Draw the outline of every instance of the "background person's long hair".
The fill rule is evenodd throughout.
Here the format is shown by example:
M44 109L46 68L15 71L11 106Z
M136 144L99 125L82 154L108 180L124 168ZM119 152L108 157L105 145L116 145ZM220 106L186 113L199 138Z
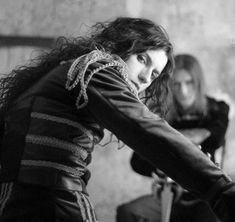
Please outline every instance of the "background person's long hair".
M176 56L175 57L175 69L173 73L174 74L178 70L183 70L187 71L192 78L196 94L196 97L195 101L190 109L190 114L202 116L206 115L207 111L207 105L204 75L203 74L202 68L198 61L194 56L187 54L180 54ZM189 110L185 111L177 101L177 100L174 96L174 91L172 91L172 105L170 108L171 118L176 118L181 116L184 115L184 112L188 112ZM173 78L171 82L171 87L173 87Z
M22 93L28 89L41 78L60 63L60 62L76 58L95 49L101 49L113 54L119 55L124 61L128 59L130 55L143 52L147 50L156 49L162 49L166 52L168 59L167 64L160 77L155 81L152 84L146 92L146 101L151 97L158 104L160 113L164 113L165 107L165 98L169 92L168 85L170 75L173 69L173 63L172 46L164 29L151 21L146 19L136 18L120 17L113 21L95 24L91 29L91 33L85 37L71 38L72 39L63 38L59 38L56 42L54 49L32 60L29 65L22 66L14 70L8 75L0 80L0 102L2 113L6 112L12 102Z

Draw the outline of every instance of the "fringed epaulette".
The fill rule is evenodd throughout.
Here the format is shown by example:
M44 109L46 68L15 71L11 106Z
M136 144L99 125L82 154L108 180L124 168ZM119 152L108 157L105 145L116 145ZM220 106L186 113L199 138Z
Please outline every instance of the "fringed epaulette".
M67 76L66 89L71 90L78 85L80 86L80 91L78 96L76 100L76 105L77 109L80 109L84 107L88 102L88 97L86 92L89 82L94 74L105 68L110 67L115 67L119 72L121 76L126 82L130 88L131 90L136 96L138 98L137 92L135 88L132 83L128 80L128 69L126 64L119 56L115 56L111 55L106 52L99 50L94 50L89 53L81 56L76 59L72 64L68 72ZM107 61L107 63L93 70L89 73L86 74L87 69L89 65L96 62L103 60Z

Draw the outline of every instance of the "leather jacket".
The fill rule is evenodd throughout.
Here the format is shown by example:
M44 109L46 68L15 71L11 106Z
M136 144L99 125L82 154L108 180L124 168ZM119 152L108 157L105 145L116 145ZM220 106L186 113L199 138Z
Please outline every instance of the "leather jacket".
M102 60L90 64L86 70L84 78L92 72L94 74L84 90L84 84L76 84L68 91L65 86L71 64L67 63L60 65L51 71L16 100L12 105L5 120L6 124L1 159L2 170L1 181L18 181L60 188L80 190L84 190L89 176L87 166L91 159L91 153L95 144L103 137L103 128L108 129L127 145L144 158L151 162L155 167L160 169L178 183L196 195L210 200L214 198L214 194L231 180L217 167L192 143L157 115L152 113L138 98L120 69L108 61ZM80 101L85 101L86 105L78 110L78 95L81 95L81 90L83 93Z

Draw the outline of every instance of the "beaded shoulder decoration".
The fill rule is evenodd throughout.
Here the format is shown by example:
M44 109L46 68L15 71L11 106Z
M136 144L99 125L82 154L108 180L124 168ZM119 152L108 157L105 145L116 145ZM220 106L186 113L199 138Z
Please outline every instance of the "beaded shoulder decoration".
M81 56L74 60L67 74L67 79L66 84L65 86L67 90L71 90L78 85L80 86L80 91L78 96L76 100L76 105L77 109L81 109L81 108L85 107L88 102L88 97L86 92L89 82L94 74L105 68L110 67L115 67L119 72L121 77L122 77L136 97L138 98L138 94L136 89L134 85L128 80L128 68L125 62L118 56L109 54L109 53L99 50L94 50L89 53ZM107 61L107 63L93 70L88 74L86 74L86 71L89 65L92 64L92 63L103 60Z

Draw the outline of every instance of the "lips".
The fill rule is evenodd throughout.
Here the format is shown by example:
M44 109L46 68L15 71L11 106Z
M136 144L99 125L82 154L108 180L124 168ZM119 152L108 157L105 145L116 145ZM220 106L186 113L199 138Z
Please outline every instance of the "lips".
M131 81L136 88L138 92L140 88L140 86L138 84L132 81Z

